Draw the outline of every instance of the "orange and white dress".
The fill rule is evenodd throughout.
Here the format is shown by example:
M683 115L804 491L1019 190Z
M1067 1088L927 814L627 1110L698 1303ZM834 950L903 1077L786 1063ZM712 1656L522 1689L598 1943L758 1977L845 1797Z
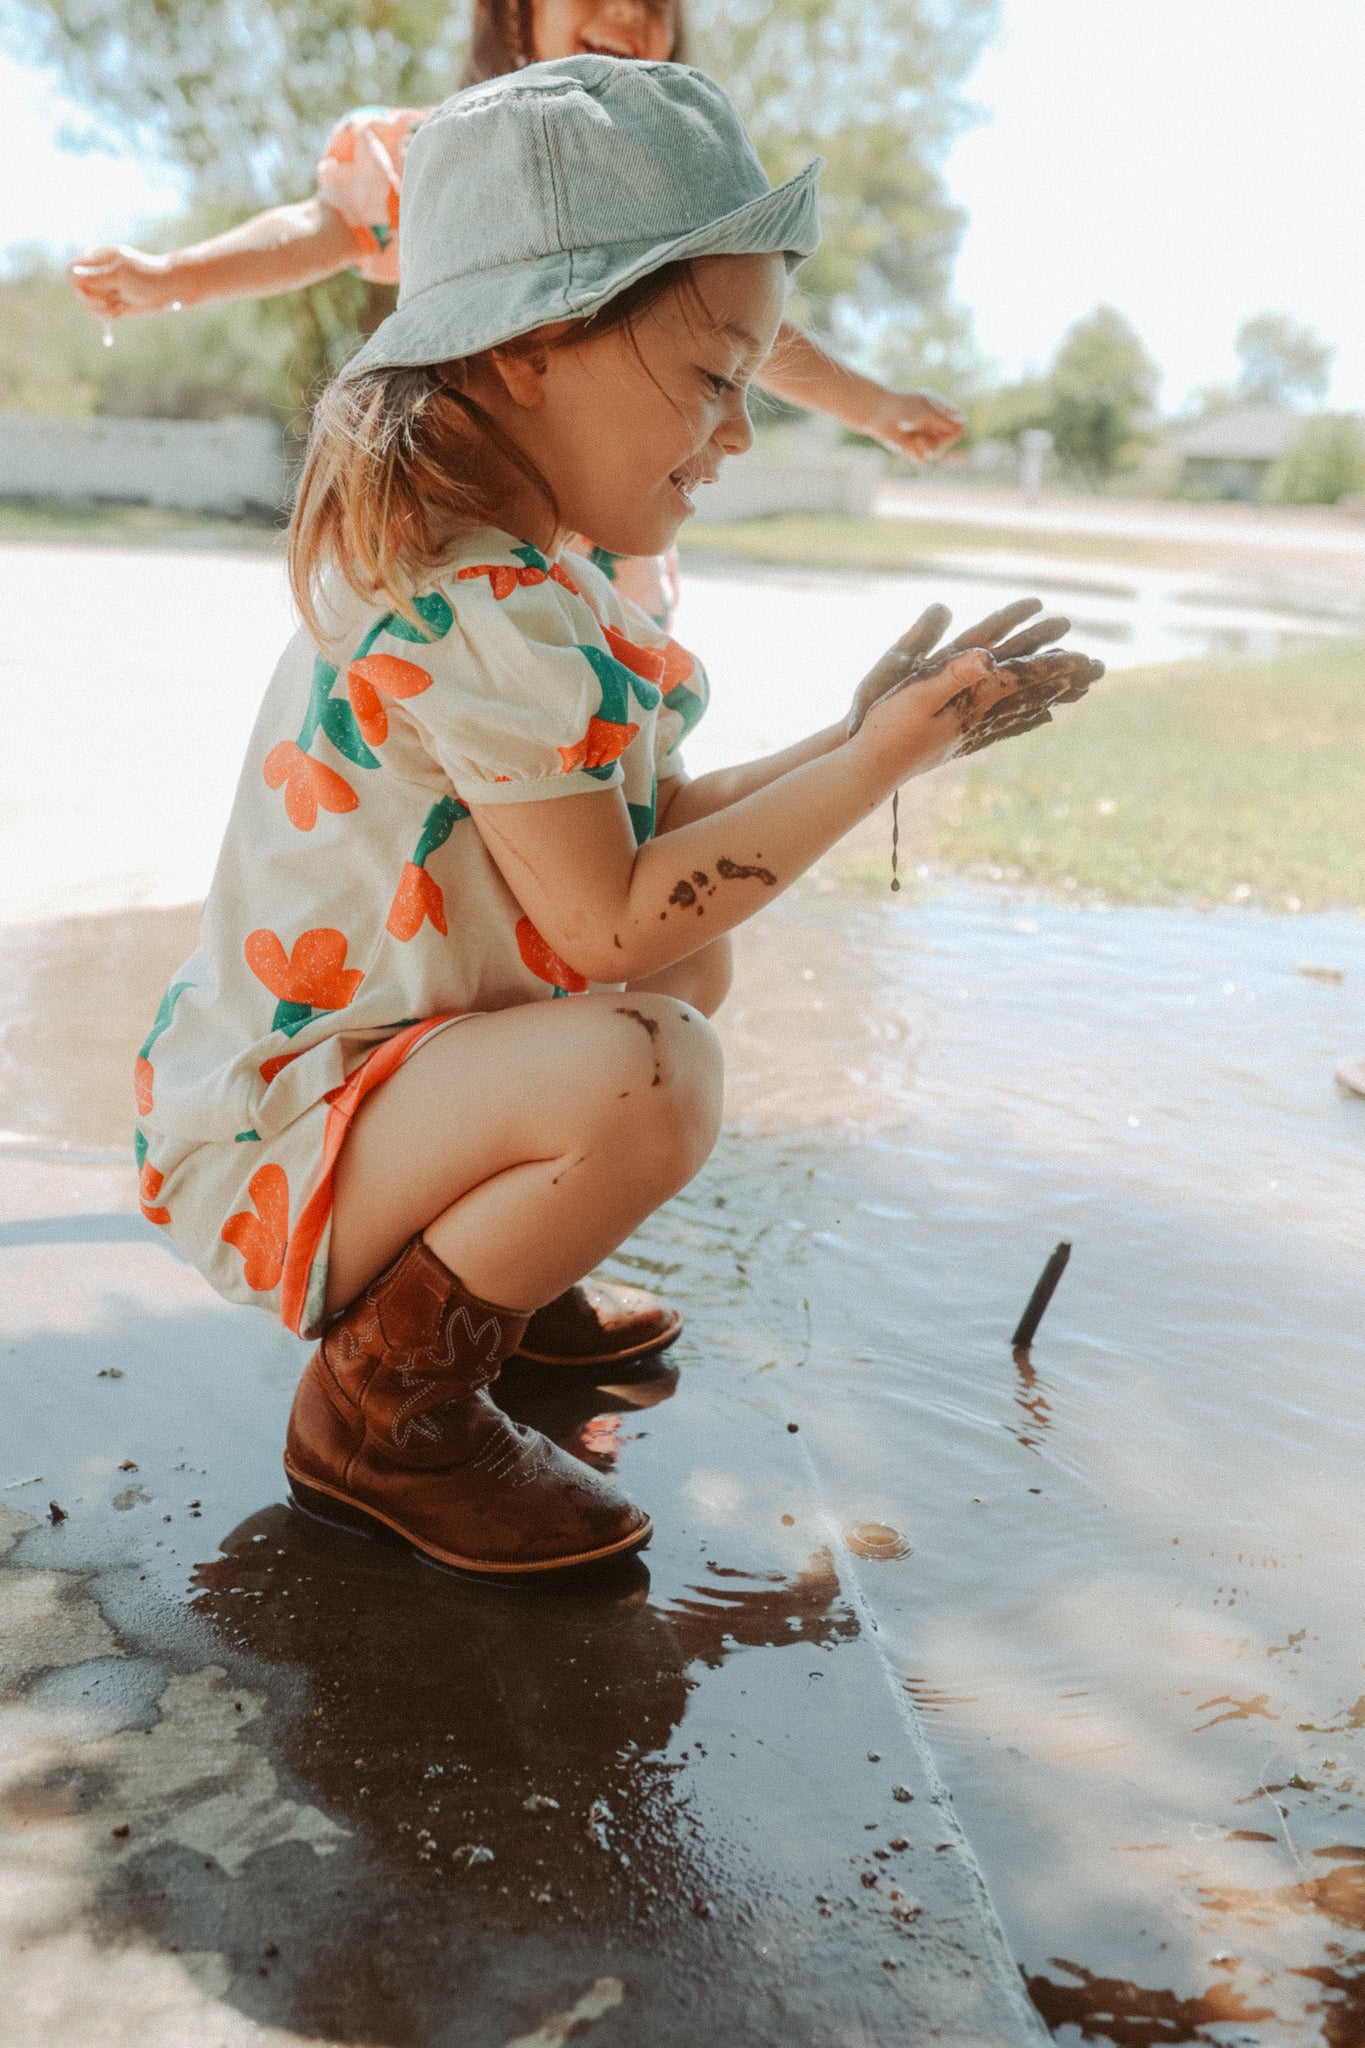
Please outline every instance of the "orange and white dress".
M356 270L369 282L394 285L399 283L399 230L402 178L411 137L432 110L366 106L348 113L332 130L317 168L317 193L349 226L357 247ZM659 557L622 557L595 548L590 538L579 536L574 551L589 556L626 597L666 628L670 622L678 599L678 564L676 548Z
M322 1325L334 1165L354 1110L425 1036L463 1014L570 996L589 986L539 935L486 851L469 808L620 787L639 843L653 836L661 782L682 772L677 746L705 709L709 690L701 667L587 561L567 553L554 560L490 527L472 531L439 579L415 601L423 627L346 594L333 600L337 634L324 655L301 630L282 656L256 722L194 953L173 978L136 1062L137 1150L143 1209L227 1299L266 1307L306 1338Z

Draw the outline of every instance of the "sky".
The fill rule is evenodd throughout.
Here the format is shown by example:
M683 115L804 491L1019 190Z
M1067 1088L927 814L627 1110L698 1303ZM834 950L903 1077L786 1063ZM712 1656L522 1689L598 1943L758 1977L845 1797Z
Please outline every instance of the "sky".
M1162 403L1174 410L1194 387L1234 376L1233 335L1244 316L1272 308L1306 321L1338 347L1330 404L1365 410L1365 116L1365 0L1027 0L1002 0L1002 28L965 89L981 117L956 143L945 166L950 193L970 216L956 268L956 296L973 311L979 344L1007 377L1045 365L1065 327L1103 300L1126 313L1165 372ZM178 176L158 164L77 151L69 139L83 119L45 76L0 55L0 129L7 141L6 249L37 242L59 252L132 236L138 221L175 209L183 191Z

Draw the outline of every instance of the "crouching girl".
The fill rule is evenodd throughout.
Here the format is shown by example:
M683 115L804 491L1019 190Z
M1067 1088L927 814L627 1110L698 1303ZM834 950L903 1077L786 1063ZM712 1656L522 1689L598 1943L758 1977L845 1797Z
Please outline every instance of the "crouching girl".
M280 660L251 743L196 951L169 988L136 1073L144 1208L228 1298L264 1305L300 1335L322 1337L295 1398L284 1461L299 1504L337 1520L388 1526L441 1564L487 1572L534 1573L630 1550L648 1537L649 1519L606 1480L501 1414L486 1389L550 1310L537 1355L598 1360L656 1349L677 1325L651 1297L581 1292L581 1278L696 1172L714 1143L721 1106L721 1056L707 1020L728 980L728 936L910 776L1001 731L1024 729L1099 672L1077 655L1034 658L1056 621L1000 644L1026 604L929 659L945 615L922 621L861 686L850 719L768 760L688 781L678 747L707 702L699 666L563 542L583 530L617 554L660 554L689 513L691 490L751 441L744 391L779 330L788 266L815 246L815 166L773 191L720 88L687 67L583 57L535 67L456 96L422 125L407 163L401 304L319 402L291 534L291 575L305 625Z

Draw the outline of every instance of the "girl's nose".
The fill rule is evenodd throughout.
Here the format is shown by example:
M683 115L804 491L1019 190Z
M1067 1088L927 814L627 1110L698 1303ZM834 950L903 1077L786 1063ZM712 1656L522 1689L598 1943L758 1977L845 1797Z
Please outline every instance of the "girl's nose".
M745 397L742 393L736 393L733 401L713 438L727 456L740 454L747 451L753 444L755 436Z

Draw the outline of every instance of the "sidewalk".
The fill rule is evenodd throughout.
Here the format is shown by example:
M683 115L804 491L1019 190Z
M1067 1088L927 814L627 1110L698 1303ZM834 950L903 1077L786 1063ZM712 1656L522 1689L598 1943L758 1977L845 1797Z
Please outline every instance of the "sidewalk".
M1365 519L1353 518L1331 507L1287 507L1250 504L1118 499L1048 492L1033 500L1018 490L989 490L924 481L887 481L878 493L877 510L882 516L1031 531L1166 540L1279 553L1329 554L1365 559Z
M891 2048L926 2039L989 2048L1043 2039L905 1695L880 1650L855 1570L782 1396L732 1369L734 1347L782 1343L783 1304L751 1300L740 1334L714 1280L689 1300L688 1336L665 1361L630 1384L595 1390L531 1371L504 1375L504 1401L649 1503L658 1533L644 1557L576 1583L509 1587L465 1582L308 1521L286 1505L279 1451L302 1348L268 1320L223 1305L137 1212L131 1173L107 1139L116 1111L95 1086L62 1111L75 1152L20 1130L0 1160L0 1366L8 1421L0 1489L0 1724L6 1798L0 1829L0 2041L7 2048L318 2048L553 2048L562 2043ZM170 943L164 917L130 915L106 962ZM68 965L95 1015L117 991L84 953ZM44 987L62 986L56 936L48 933ZM9 1070L3 1122L23 1122Z

